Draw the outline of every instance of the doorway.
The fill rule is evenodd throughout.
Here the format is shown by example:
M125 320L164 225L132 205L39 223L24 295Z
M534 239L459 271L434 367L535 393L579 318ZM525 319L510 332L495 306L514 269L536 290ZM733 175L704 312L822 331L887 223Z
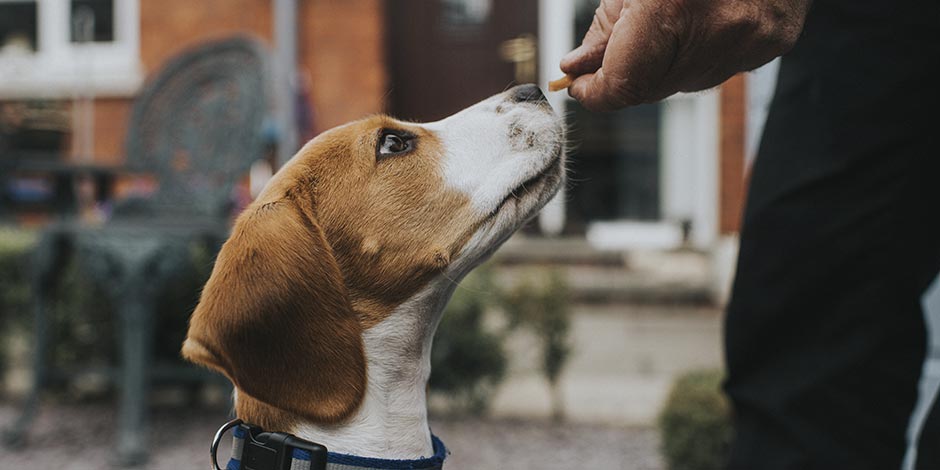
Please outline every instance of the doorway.
M387 64L390 86L388 112L400 119L426 122L441 119L519 82L535 82L537 67L538 0L394 0L386 3Z

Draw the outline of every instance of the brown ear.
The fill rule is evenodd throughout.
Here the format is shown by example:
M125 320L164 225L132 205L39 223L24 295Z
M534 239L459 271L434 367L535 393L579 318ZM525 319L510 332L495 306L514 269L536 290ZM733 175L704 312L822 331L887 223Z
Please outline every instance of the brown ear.
M292 200L284 199L250 209L239 218L231 236L219 254L212 274L203 291L199 304L192 316L183 354L187 359L222 372L243 392L265 403L320 423L335 422L349 415L360 404L365 388L365 364L360 325L351 308L342 277L329 245L315 217Z

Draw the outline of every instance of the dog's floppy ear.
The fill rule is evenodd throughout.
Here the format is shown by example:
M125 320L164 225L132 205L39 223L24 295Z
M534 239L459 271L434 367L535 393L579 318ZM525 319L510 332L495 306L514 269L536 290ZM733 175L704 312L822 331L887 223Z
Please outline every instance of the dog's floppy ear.
M360 324L351 307L339 268L312 209L290 198L251 207L239 218L231 236L219 254L212 274L191 319L183 354L187 359L222 372L243 392L260 401L319 423L331 423L348 416L361 402L365 387L365 363Z

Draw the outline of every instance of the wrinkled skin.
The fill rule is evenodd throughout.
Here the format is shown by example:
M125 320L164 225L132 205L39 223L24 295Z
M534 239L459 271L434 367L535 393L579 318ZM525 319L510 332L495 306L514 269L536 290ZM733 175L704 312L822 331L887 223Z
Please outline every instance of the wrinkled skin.
M577 77L569 88L569 94L592 111L608 111L638 104L658 101L675 93L697 91L717 86L735 73L754 69L785 53L793 46L800 35L811 0L602 0L596 11L593 22L581 45L562 59L561 68L565 73Z

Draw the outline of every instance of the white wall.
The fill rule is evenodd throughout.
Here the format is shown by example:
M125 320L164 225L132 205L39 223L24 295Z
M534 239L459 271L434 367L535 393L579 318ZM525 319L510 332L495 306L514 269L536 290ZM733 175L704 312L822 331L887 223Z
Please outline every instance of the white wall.
M775 89L779 67L779 59L776 59L746 75L747 115L745 141L746 157L748 165L752 163L756 154L763 128Z
M547 90L547 82L563 75L558 66L562 57L573 48L575 2L568 0L539 0L539 74L540 86ZM565 191L563 187L558 193L541 211L538 222L542 232L547 235L558 235L565 225ZM556 113L564 116L566 109L567 93L563 91L546 94L548 99Z
M660 132L661 154L661 203L663 219L668 222L692 221L691 243L695 248L710 250L717 239L718 231L719 176L720 96L716 91L700 93L675 95L663 103Z

